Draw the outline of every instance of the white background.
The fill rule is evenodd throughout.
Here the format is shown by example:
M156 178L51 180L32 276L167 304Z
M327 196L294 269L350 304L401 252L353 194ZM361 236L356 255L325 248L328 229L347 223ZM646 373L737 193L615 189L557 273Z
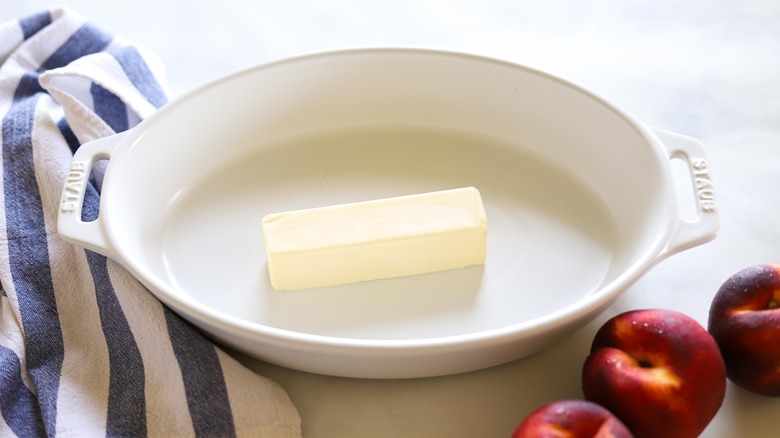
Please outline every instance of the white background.
M559 75L591 90L650 125L697 137L707 148L722 221L720 236L713 242L675 256L661 263L632 287L601 318L554 347L527 359L486 370L448 377L392 381L376 381L326 377L297 372L244 358L246 364L284 385L302 415L305 437L508 437L528 411L559 398L580 398L580 368L595 330L608 317L629 309L656 307L679 309L706 325L710 299L722 282L733 273L752 264L780 261L780 2L769 0L637 0L465 1L461 0L331 1L237 1L206 2L155 0L114 1L72 0L66 4L106 31L142 43L159 56L166 68L172 98L235 70L294 55L329 49L375 46L403 46L447 49L501 58ZM729 385L723 408L703 436L712 437L771 437L780 431L780 401L756 396ZM0 20L16 19L55 5L41 0L4 0Z

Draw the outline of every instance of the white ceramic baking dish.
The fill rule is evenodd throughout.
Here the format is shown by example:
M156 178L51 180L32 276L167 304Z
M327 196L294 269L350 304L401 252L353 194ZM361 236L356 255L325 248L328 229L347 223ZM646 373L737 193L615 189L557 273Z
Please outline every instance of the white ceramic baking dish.
M534 353L595 318L633 282L663 258L714 238L719 222L702 145L691 138L650 128L595 95L553 76L521 66L469 55L426 50L370 49L314 54L252 68L208 84L174 101L129 132L85 144L77 151L59 217L59 233L65 239L118 260L168 306L224 344L258 358L284 366L317 373L365 378L394 378L442 375L493 366ZM488 218L488 254L485 266L297 292L277 292L269 285L260 220L267 213L467 186L480 189ZM80 190L94 162L108 158L97 221L82 223ZM681 217L671 162L677 157L688 166L696 212L694 218Z

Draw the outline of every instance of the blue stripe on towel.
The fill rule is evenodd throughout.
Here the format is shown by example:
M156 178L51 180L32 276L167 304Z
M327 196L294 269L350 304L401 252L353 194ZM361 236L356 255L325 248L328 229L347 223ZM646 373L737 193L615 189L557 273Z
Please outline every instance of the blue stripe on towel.
M39 92L45 92L38 81L39 74L35 73L26 73L21 77L13 99L15 101L32 96Z
M9 428L18 436L23 437L44 436L45 432L42 426L40 410L32 393L22 379L22 369L20 360L15 351L0 345L0 412Z
M112 37L89 23L82 26L45 61L41 68L43 70L47 70L62 67L77 59L90 54L99 52L105 49L111 41Z
M131 46L108 52L116 59L123 69L131 82L151 104L158 108L165 104L167 100L165 93L159 84L136 48Z
M113 93L100 85L92 82L90 90L93 100L94 112L116 132L121 132L127 130L129 126L127 108L123 101Z
M182 373L186 396L196 436L209 436L232 437L236 434L225 381L215 346L195 331L190 325L166 307L164 308L170 339ZM208 399L208 403L203 402Z
M103 333L107 344L109 356L109 381L106 436L145 436L147 432L144 366L140 352L127 320L116 295L109 277L106 257L85 249L89 266L94 280L96 296Z
M55 430L57 400L64 349L50 268L50 263L42 203L35 174L31 136L39 86L30 80L31 76L27 76L20 81L10 108L2 121L3 188L5 197L5 212L11 277L16 292L21 321L25 333L26 365L38 396L43 422L47 430Z
M21 19L19 21L19 25L22 31L25 40L41 30L52 22L51 15L47 10Z
M94 178L90 178L86 185L82 210L81 220L85 222L90 222L96 220L99 214L99 208L100 200L98 192L94 184ZM108 277L100 279L104 281L109 281ZM94 277L94 271L93 277L97 283L98 279ZM91 265L89 269L94 270Z

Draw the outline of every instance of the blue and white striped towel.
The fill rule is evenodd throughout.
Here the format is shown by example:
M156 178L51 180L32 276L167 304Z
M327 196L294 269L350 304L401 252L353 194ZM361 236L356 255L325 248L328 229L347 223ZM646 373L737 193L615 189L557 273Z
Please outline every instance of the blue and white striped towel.
M166 101L160 65L144 49L103 32L69 9L57 9L0 25L0 105L1 131L0 254L0 436L248 436L281 437L300 436L300 419L286 392L277 384L246 369L159 302L118 264L100 255L68 245L56 235L56 213L73 150L82 143L132 127ZM98 191L94 188L85 199L85 215L97 212Z

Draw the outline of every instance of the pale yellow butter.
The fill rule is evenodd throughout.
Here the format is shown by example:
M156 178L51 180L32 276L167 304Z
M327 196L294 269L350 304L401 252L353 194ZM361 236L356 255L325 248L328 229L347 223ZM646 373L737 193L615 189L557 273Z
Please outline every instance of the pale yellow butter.
M263 217L263 230L269 275L273 287L278 290L295 290L336 285L371 280L419 274L483 264L486 258L487 219L480 195L475 187L456 189L272 214Z

